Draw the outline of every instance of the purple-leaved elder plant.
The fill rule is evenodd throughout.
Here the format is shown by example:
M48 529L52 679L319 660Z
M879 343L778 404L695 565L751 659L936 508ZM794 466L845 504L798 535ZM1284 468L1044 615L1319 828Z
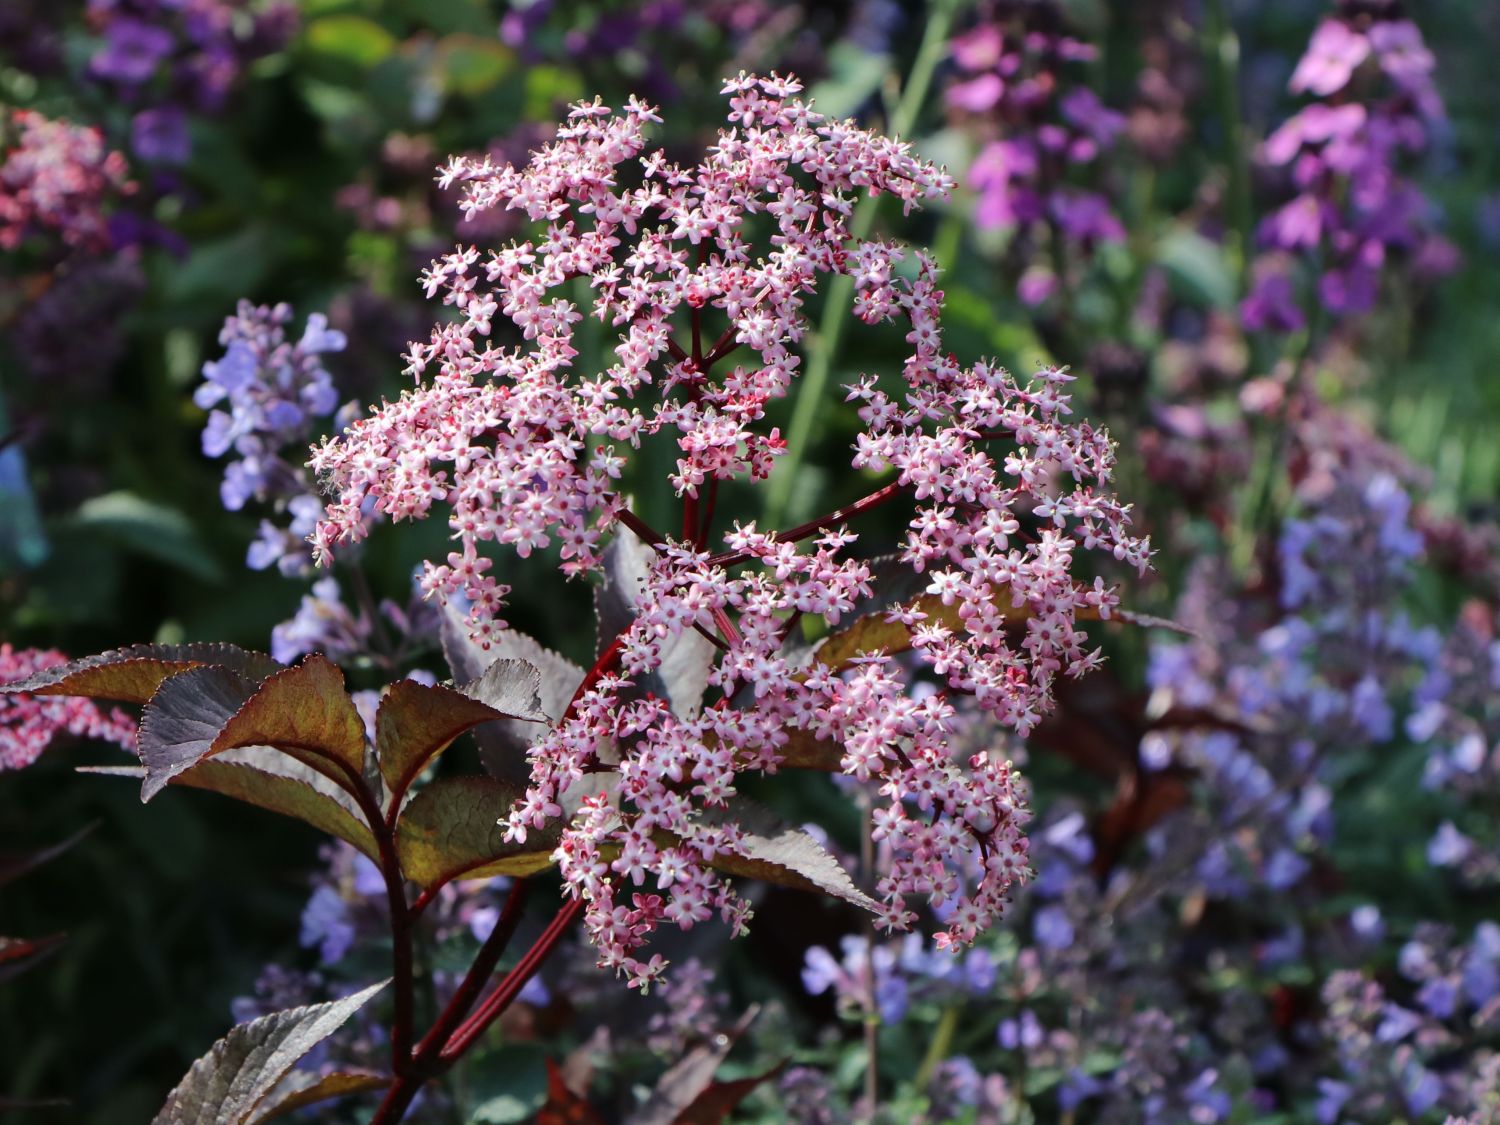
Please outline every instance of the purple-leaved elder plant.
M174 783L212 789L309 821L366 854L384 881L393 940L389 1074L298 1075L294 1062L382 988L244 1023L192 1069L158 1121L254 1121L281 1100L383 1090L376 1124L398 1121L424 1084L445 1072L512 1002L580 917L600 962L643 990L667 968L649 940L664 923L687 929L716 917L742 932L751 910L731 880L744 876L831 894L866 908L883 931L912 930L930 906L939 948L961 949L992 925L1029 869L1023 796L1011 764L948 735L976 712L1023 735L1049 710L1057 677L1082 675L1099 662L1079 623L1122 615L1112 586L1073 574L1080 553L1146 568L1149 546L1129 533L1128 509L1111 494L1112 447L1104 433L1071 418L1066 371L1048 368L1026 383L983 361L967 366L942 348L937 265L928 253L850 234L850 215L861 196L894 195L906 211L947 194L952 180L899 142L814 111L793 78L741 76L728 81L729 123L698 166L680 166L648 143L657 110L632 98L621 113L583 102L524 168L458 158L442 178L463 185L465 211L519 210L530 236L488 254L460 247L425 273L427 291L457 311L409 353L414 386L315 451L311 464L332 497L311 541L325 564L369 531L372 515L410 521L442 513L455 550L426 564L421 587L447 608L451 646L478 677L457 687L402 680L385 690L370 737L337 667L316 654L294 667L223 645L140 646L50 669L4 690L114 698L145 704L139 740L144 797ZM861 499L795 528L716 519L723 486L767 479L787 446L767 413L797 387L806 308L826 275L850 277L859 321L904 327L907 355L845 388L861 423L849 464L878 483ZM874 886L862 887L816 839L740 796L744 779L795 770L846 774L870 796L872 833L887 859ZM450 881L499 875L514 879L495 927L431 1027L415 1027L413 934L428 906ZM598 657L584 670L509 627L502 617L511 589L493 574L501 555L604 580ZM521 780L429 775L428 766L463 732L485 728ZM490 986L539 873L558 867L563 899L536 941ZM654 528L635 511L620 481L629 473L635 487L670 489L680 520ZM861 543L858 517L885 504L909 516L901 543ZM607 368L580 367L580 324L592 317L618 340ZM667 445L677 457L666 481L641 480L642 450Z

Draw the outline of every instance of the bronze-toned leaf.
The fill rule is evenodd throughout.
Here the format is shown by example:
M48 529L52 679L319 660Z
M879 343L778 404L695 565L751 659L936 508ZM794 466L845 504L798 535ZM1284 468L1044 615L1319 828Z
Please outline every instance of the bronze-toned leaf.
M71 695L142 704L150 700L165 679L186 670L205 665L218 665L255 682L280 671L283 666L267 655L225 644L193 643L178 645L138 645L94 655L39 672L23 681L0 685L0 693L28 693L38 695Z
M344 1071L319 1075L303 1071L293 1071L281 1080L249 1121L249 1125L259 1125L306 1107L347 1095L384 1089L391 1084L391 1077L373 1072Z
M267 679L223 727L213 741L210 754L245 746L274 746L344 785L363 774L366 739L365 727L345 687L343 672L319 654L312 654L296 667L286 669Z
M461 689L427 685L406 679L391 686L381 700L376 719L376 745L380 769L395 801L399 801L419 773L459 735L483 723L500 719L520 719L538 723L546 722L537 698L538 671L522 660L497 660L478 682ZM490 703L491 699L515 710L505 710Z
M420 790L402 810L397 826L396 844L403 874L426 889L455 879L529 875L549 867L561 833L557 827L530 831L525 842L507 842L501 821L521 792L487 777L468 776L438 779Z

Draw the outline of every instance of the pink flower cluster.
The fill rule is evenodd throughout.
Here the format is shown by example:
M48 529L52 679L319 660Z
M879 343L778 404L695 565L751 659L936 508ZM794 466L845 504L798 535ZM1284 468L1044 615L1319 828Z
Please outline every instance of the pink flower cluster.
M25 768L36 760L60 731L79 737L112 741L131 751L135 746L135 722L119 708L105 714L90 700L83 698L16 694L0 696L0 770ZM0 683L10 683L26 679L45 669L67 663L68 659L63 653L53 650L15 649L8 643L0 643Z
M411 350L412 375L436 374L315 452L313 465L338 493L313 538L320 558L365 533L367 506L401 520L445 504L457 549L424 575L430 595L467 598L476 640L503 645L505 587L490 576L489 543L526 555L556 545L568 575L599 569L605 535L637 533L654 551L635 595L635 618L584 679L560 720L531 750L532 784L507 821L517 839L576 808L557 855L604 963L646 984L664 963L634 955L663 921L686 928L717 915L739 930L750 909L713 867L717 858L753 859L756 843L734 813L738 775L781 768L789 741L828 747L844 772L879 790L874 832L894 857L876 892L882 925L903 930L916 922L911 898L925 895L948 919L941 942L971 942L1000 912L1010 888L1028 873L1023 807L1009 763L988 752L955 761L953 693L969 695L1007 726L1025 733L1049 707L1053 680L1094 666L1076 616L1107 616L1117 597L1101 580L1083 589L1069 577L1076 552L1099 551L1143 569L1150 547L1127 532L1127 511L1106 490L1113 463L1110 441L1086 424L1070 424L1065 371L1045 370L1030 388L986 363L965 368L943 350L936 266L925 254L851 237L848 221L860 194L891 193L908 208L949 191L950 178L894 141L814 112L790 77L732 79L729 124L698 167L681 167L646 145L655 110L632 99L620 116L595 103L576 106L555 140L520 168L460 158L443 175L466 184L467 210L518 209L543 230L482 260L476 248L461 249L432 265L426 287L462 314ZM851 277L861 322L903 321L911 351L898 371L866 376L848 390L864 424L851 465L896 479L840 513L782 533L736 524L712 551L714 500L721 481L766 478L784 444L763 418L797 376L805 306L823 274ZM879 503L915 505L900 562L927 583L927 595L881 611L913 637L910 659L875 651L827 657L789 642L803 615L837 627L878 590L870 566L852 556L846 522ZM631 453L656 434L674 437L680 456L669 482L682 503L682 532L669 538L636 519L615 485ZM660 697L637 686L651 677L667 681L687 642L699 645L717 701L704 707L701 690ZM613 363L602 371L577 371L574 329L586 314L619 331ZM594 297L588 310L573 303L582 278ZM598 792L597 774L615 773L619 786ZM504 321L517 347L493 341ZM977 851L977 879L959 875Z
M107 148L100 130L47 119L34 111L18 110L10 114L10 125L20 135L0 166L0 249L13 250L31 233L47 230L59 236L65 245L97 252L108 249L111 241L104 208L111 198L131 190L124 156Z

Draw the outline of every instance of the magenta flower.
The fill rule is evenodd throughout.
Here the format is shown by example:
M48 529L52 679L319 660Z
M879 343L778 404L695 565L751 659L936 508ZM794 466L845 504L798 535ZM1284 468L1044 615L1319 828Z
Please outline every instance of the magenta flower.
M1370 55L1370 40L1363 34L1355 31L1341 20L1329 18L1323 21L1313 34L1306 52L1293 73L1289 85L1293 93L1307 92L1320 97L1326 97L1344 88L1350 80L1355 70Z

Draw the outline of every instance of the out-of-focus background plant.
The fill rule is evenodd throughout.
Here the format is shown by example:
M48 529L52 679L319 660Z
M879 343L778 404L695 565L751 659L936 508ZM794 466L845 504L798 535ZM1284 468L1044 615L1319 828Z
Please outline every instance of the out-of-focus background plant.
M668 980L642 1001L576 949L539 977L474 1054L418 1102L410 1119L437 1122L674 1120L652 1101L713 1091L736 1121L1500 1121L1500 842L1500 560L1495 517L1500 471L1500 264L1499 14L1483 4L1232 0L850 0L846 3L493 3L486 0L10 0L0 15L0 681L76 655L135 642L231 641L287 660L322 651L366 693L405 675L447 675L439 613L414 595L417 564L451 549L440 523L376 528L357 554L314 572L306 540L322 508L306 449L409 384L402 355L435 319L416 276L456 244L496 249L521 229L503 210L465 219L434 169L455 154L524 162L571 100L639 96L668 107L659 136L671 158L691 165L722 122L722 80L743 70L798 73L823 112L899 135L958 179L953 199L905 217L893 201L860 203L852 229L929 247L944 275L946 344L966 363L984 354L1023 376L1045 363L1071 365L1076 406L1118 442L1118 488L1158 553L1128 602L1192 632L1099 631L1108 659L1023 740L973 721L962 737L1012 756L1030 786L1032 879L996 930L956 957L915 936L882 939L849 907L762 888L745 941L711 928L673 939ZM213 796L170 790L145 811L130 786L74 767L119 764L129 717L81 704L0 696L0 1094L40 1120L147 1121L186 1068L233 1020L347 995L388 975L383 885L362 855ZM891 361L882 337L842 331L854 293L834 285L809 309L802 375L776 417L792 449L761 496L726 492L724 515L787 527L870 491L846 465L857 425L843 390ZM419 952L442 994L496 924L505 886L468 883L438 896ZM594 601L584 586L515 594L506 618L576 662L593 658ZM844 824L826 843L872 886L891 857L859 853L860 823L847 798L822 778L776 808L785 820ZM379 1065L381 1025L355 1017L316 1064ZM900 518L875 510L858 527L871 543L904 540ZM364 1120L354 1100L314 1120Z

